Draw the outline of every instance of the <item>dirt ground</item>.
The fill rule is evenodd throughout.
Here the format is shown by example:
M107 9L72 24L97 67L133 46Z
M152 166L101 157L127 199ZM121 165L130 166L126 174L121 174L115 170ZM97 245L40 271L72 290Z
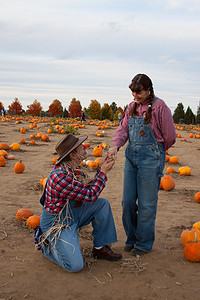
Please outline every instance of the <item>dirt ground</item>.
M50 142L44 142L36 139L36 145L30 147L30 133L47 132L47 123L40 123L40 129L29 129L29 123L25 122L15 125L15 121L5 122L0 121L0 143L6 142L9 146L14 142L18 142L23 137L27 143L21 146L20 150L14 152L15 160L8 160L5 167L0 168L0 270L0 299L28 299L47 300L51 299L68 300L79 299L83 300L94 299L108 300L113 299L171 299L200 299L200 288L199 284L200 268L199 263L190 263L185 260L180 235L183 230L191 227L194 222L200 221L200 205L194 201L194 194L200 190L200 139L189 138L189 132L181 131L182 138L187 138L188 142L177 139L176 144L169 149L169 156L179 156L179 164L173 166L177 172L179 166L189 166L192 171L191 176L180 176L176 171L172 176L175 180L176 185L174 190L168 192L163 190L159 190L159 197L156 224L156 239L152 251L141 258L136 258L123 251L125 236L121 219L121 203L123 183L123 170L125 145L119 152L115 166L108 174L108 180L105 190L100 194L109 200L112 208L118 235L118 242L111 247L123 253L123 260L116 262L112 262L101 260L95 260L91 257L92 243L90 225L80 231L80 243L85 263L84 269L78 273L69 273L44 257L41 252L35 249L33 235L33 231L27 225L16 220L15 216L16 210L22 207L31 209L36 215L40 215L42 210L39 201L42 191L40 179L48 175L53 166L51 161L55 154L55 144L64 136L55 133L49 134ZM116 128L107 129L103 138L96 137L97 126L93 125L87 125L79 130L81 135L88 135L88 140L91 144L89 151L89 158L92 158L92 148L102 142L112 145L112 137ZM14 164L21 159L25 164L26 170L21 174L14 174ZM23 126L29 131L22 135L19 130ZM171 163L166 163L164 174ZM95 175L91 171L91 176Z

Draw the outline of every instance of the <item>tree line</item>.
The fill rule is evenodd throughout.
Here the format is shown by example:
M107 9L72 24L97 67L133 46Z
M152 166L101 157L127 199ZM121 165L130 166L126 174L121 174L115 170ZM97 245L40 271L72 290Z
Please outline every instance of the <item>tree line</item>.
M119 112L124 113L128 105L124 106L124 108L118 107L116 103L114 102L110 105L106 103L102 106L97 100L92 100L88 108L82 108L81 102L74 97L71 101L68 110L62 106L61 102L57 99L54 99L50 105L47 111L43 111L41 104L37 99L31 104L27 106L27 110L25 111L17 97L8 107L7 113L10 115L20 115L24 114L36 116L44 116L57 117L61 116L66 118L69 117L74 118L81 117L83 113L88 117L92 119L99 119L103 120L106 119L113 120L117 120ZM186 112L185 112L183 104L179 102L173 114L174 123L195 124L200 124L200 101L199 103L196 115L191 110L190 106L188 106ZM0 112L3 108L3 105L0 101Z
M26 111L23 108L18 98L15 98L14 100L8 107L7 113L10 115L31 115L36 116L63 117L67 118L68 117L74 118L81 117L84 111L85 116L94 119L99 119L103 120L106 119L113 120L117 120L119 112L123 114L127 106L125 106L123 110L120 106L119 108L115 102L110 105L106 103L102 106L97 100L92 100L88 108L82 108L81 102L74 97L71 101L68 110L62 106L61 102L57 99L54 99L50 105L47 111L43 111L43 109L40 102L36 99L32 104L28 105ZM2 102L0 102L0 111L2 110L3 106Z

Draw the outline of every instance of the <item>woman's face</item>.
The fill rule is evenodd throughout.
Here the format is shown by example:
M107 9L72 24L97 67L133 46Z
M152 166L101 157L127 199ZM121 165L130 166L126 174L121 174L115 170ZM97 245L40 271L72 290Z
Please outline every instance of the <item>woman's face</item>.
M132 92L132 94L134 98L135 102L142 104L144 104L148 98L149 96L149 92L150 94L149 90L145 91L147 90L141 90L141 91L137 93L138 92Z

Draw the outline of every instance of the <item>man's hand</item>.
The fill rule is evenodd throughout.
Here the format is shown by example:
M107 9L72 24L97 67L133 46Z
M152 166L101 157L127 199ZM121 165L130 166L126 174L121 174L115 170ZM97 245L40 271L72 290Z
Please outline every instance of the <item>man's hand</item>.
M112 155L111 158L107 157L106 157L101 166L101 171L105 173L109 172L112 168L114 164L116 159L116 155Z

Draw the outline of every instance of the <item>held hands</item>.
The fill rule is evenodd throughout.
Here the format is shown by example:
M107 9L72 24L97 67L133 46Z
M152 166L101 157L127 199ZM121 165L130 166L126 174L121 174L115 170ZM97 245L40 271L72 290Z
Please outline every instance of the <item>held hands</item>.
M101 171L105 173L109 172L112 168L116 160L117 156L117 148L115 145L114 147L113 147L107 152L105 157L101 165ZM116 151L112 148L115 148L116 147Z

